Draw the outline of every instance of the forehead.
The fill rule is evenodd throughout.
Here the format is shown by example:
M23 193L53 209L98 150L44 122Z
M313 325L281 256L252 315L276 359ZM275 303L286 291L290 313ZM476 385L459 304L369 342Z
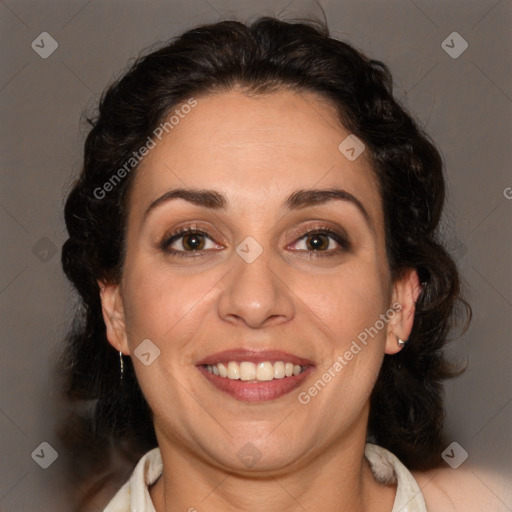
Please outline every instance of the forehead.
M351 162L338 148L350 134L341 124L334 107L327 101L313 93L282 90L270 94L250 96L236 90L196 97L196 106L181 110L177 105L168 116L175 116L161 140L154 138L155 145L140 164L135 178L131 214L142 215L143 209L159 195L172 188L182 187L209 188L225 193L231 205L248 208L261 207L262 200L278 203L297 189L341 187L366 202L371 215L379 215L380 201L376 179L365 152Z

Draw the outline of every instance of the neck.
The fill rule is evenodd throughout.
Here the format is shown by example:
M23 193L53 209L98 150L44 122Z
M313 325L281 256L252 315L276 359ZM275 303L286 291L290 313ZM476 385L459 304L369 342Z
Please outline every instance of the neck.
M295 512L299 510L321 510L325 512L380 512L392 510L396 486L384 486L375 481L369 463L364 457L364 439L348 443L339 443L306 463L288 470L262 472L250 477L213 466L183 450L181 445L167 444L163 438L160 443L164 470L162 477L149 489L156 512L190 511L231 512L242 510L249 512Z

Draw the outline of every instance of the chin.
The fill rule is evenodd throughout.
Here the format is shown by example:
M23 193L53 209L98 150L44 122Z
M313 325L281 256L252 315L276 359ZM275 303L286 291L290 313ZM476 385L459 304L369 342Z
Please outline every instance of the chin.
M219 452L217 443L215 451L208 454L228 471L244 474L256 475L260 472L268 477L268 472L279 472L297 463L301 456L309 450L304 446L290 446L290 435L275 436L271 441L270 439L275 433L266 434L267 440L264 435L262 438L256 439L254 435L250 436L242 436L230 438L229 442L228 451Z

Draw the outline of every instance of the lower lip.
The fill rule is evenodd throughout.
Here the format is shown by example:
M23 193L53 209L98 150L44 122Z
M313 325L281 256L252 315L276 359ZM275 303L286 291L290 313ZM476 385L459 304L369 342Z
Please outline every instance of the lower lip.
M277 399L289 393L299 387L314 369L314 366L308 366L301 374L294 376L286 377L269 381L254 382L238 380L233 380L226 377L217 376L211 373L203 366L198 366L199 371L218 389L230 395L237 400L248 402L262 402Z

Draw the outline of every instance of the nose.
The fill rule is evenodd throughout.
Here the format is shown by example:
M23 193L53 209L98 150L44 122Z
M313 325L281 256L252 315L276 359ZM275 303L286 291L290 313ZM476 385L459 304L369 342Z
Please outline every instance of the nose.
M228 273L225 279L223 288L218 298L218 314L223 320L233 324L243 324L253 329L261 328L286 322L293 318L295 313L293 297L293 293L286 285L282 272L269 266L269 258L266 250L261 255L250 263L246 261L236 253L232 254L233 262L232 271Z

